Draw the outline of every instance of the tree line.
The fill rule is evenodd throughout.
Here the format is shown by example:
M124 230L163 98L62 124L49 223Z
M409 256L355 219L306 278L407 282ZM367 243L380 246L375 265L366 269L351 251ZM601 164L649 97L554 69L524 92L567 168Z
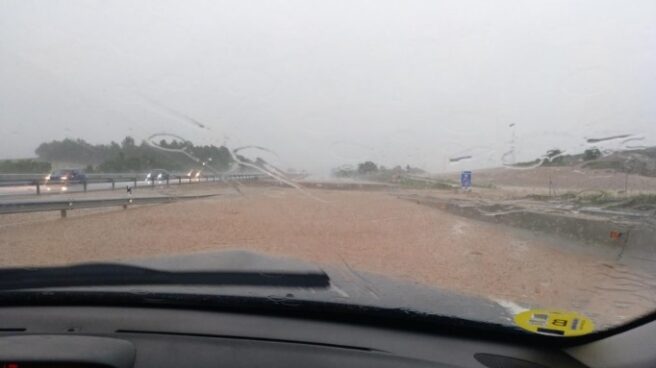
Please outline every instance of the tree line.
M343 166L332 170L332 175L336 177L343 178L368 177L395 174L399 175L404 174L421 174L426 172L422 169L411 167L409 164L404 167L398 165L392 168L388 168L382 165L379 165L372 161L365 161L360 163L355 167L347 166Z
M46 173L51 172L52 168L50 163L32 159L16 159L14 160L0 160L0 172L5 173Z
M233 163L232 155L226 146L202 145L197 146L188 141L162 140L155 146L143 141L137 144L134 138L127 136L119 143L113 141L108 144L91 144L81 139L72 139L56 140L39 145L35 151L39 161L46 162L59 162L83 167L92 172L139 172L156 168L171 171L184 171L192 167L201 167L203 162L217 171L227 170ZM173 152L168 150L177 150L185 152Z

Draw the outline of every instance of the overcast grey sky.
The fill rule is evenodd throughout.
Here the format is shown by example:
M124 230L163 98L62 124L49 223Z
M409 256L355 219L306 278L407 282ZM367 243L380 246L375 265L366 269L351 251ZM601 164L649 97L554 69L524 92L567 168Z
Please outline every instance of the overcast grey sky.
M52 1L0 0L0 157L29 157L40 142L71 137L101 144L130 135L140 140L154 133L169 132L199 143L227 144L233 148L248 144L265 146L277 152L284 166L324 173L333 167L369 159L386 165L409 164L434 171L497 166L512 146L517 160L532 159L551 148L582 152L586 139L627 133L645 138L639 144L654 144L656 101L656 1L552 1L464 1L360 0L328 1ZM200 129L174 113L180 112L206 124L210 129ZM472 159L449 164L449 158L472 155Z

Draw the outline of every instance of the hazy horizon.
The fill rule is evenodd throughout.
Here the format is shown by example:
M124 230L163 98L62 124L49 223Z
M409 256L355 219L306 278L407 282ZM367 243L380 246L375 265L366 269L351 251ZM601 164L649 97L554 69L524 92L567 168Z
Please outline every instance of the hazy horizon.
M273 150L281 164L323 175L334 167L369 160L388 166L409 164L432 172L460 171L533 160L553 148L577 154L589 147L616 149L655 145L656 81L656 2L623 4L615 1L339 1L184 1L74 1L58 2L5 0L0 5L0 158L32 157L39 143L76 137L95 144L119 141L128 135L140 141L156 133L176 134L197 144L225 144L232 149L252 144ZM620 135L629 137L604 141L595 140Z

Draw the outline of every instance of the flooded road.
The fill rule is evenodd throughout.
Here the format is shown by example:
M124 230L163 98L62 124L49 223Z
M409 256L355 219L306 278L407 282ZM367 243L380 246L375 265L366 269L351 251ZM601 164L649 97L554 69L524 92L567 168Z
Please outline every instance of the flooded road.
M357 270L385 275L436 287L490 298L522 308L546 307L584 311L601 325L621 322L652 310L655 303L655 277L616 261L612 252L596 252L592 249L577 246L573 241L506 226L476 221L399 199L390 193L348 190L333 191L310 189L311 196L290 188L274 187L242 187L242 195L235 193L208 199L162 205L137 207L126 210L104 210L59 220L56 214L27 214L0 217L0 223L14 221L0 227L0 263L4 266L47 265L94 261L112 261L160 255L181 254L227 249L245 249L306 260L325 265L344 265Z

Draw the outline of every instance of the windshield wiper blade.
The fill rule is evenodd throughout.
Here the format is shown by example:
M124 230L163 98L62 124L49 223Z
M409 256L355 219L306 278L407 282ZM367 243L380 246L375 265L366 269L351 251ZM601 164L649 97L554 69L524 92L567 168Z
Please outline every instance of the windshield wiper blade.
M105 263L57 267L0 269L0 290L12 290L63 287L112 286L154 285L213 286L240 286L306 288L326 288L330 286L330 280L327 274L323 272L289 272L221 271L164 271L128 265Z

